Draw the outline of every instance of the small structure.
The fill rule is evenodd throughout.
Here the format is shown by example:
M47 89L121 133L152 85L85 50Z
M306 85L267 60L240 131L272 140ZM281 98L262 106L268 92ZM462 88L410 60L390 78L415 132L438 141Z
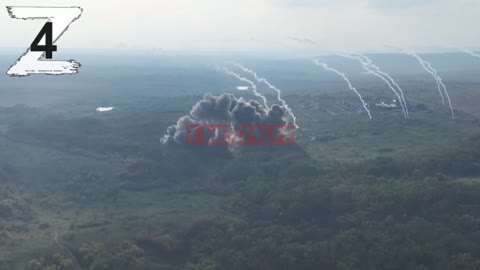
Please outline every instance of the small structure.
M376 103L375 106L380 108L389 109L396 109L398 107L396 103L388 104L382 101L381 103ZM395 100L394 101L395 103Z

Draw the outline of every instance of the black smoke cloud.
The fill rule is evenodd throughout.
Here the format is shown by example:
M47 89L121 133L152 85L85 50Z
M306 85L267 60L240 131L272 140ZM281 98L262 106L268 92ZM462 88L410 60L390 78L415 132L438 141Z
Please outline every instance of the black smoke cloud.
M242 125L284 125L288 123L285 120L286 110L279 105L274 105L269 108L266 108L258 102L253 100L247 101L242 98L236 98L233 94L225 93L218 96L207 94L198 103L194 105L189 115L180 118L175 125L170 126L161 141L163 144L178 145L187 145L187 127L190 125L201 124L222 125L227 124L234 133ZM219 135L214 133L212 139Z

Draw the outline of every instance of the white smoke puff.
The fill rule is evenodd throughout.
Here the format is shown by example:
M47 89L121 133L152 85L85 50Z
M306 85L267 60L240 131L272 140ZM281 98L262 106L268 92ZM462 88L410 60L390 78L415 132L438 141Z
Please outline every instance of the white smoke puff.
M111 111L116 107L99 107L95 110L98 112L107 112Z

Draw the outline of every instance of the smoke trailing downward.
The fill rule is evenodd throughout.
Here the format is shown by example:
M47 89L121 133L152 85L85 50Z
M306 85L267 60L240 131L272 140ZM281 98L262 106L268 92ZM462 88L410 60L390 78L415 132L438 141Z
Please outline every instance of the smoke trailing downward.
M432 67L431 63L427 61L422 58L417 54L413 52L407 51L402 49L398 49L402 52L415 58L428 73L433 76L436 81L438 90L441 96L443 104L445 104L445 97L447 99L451 114L453 120L454 118L455 120L455 116L452 104L452 102L446 87L442 79L438 74L437 70L436 70Z
M285 125L286 122L284 118L286 113L284 109L278 105L273 105L268 109L258 102L253 100L247 101L242 98L237 98L231 94L225 93L219 96L215 96L211 94L207 94L198 102L192 108L189 114L180 118L175 125L170 126L167 130L166 134L160 141L165 144L187 145L187 128L191 125L202 125L206 124L217 125L227 125L231 127L232 134L239 129L240 125ZM208 140L215 141L223 134L212 134Z
M461 50L465 53L466 53L474 57L479 58L480 58L480 53L479 53L472 51L462 48Z
M395 86L399 93L400 93L401 97L400 103L402 103L403 102L406 115L407 118L409 118L409 114L408 105L405 99L405 98L403 90L396 82L388 73L384 72L376 65L373 62L368 56L361 54L358 55L364 60L364 62L367 64L379 74L383 76L390 81L393 86Z
M406 108L406 103L405 103L401 93L397 90L389 79L385 76L380 73L380 69L376 66L373 63L368 57L361 55L340 54L340 56L347 58L354 59L358 60L362 65L362 66L366 72L370 74L379 78L384 81L392 92L397 96L405 118L407 119L409 117L408 112Z
M281 94L282 94L281 90L269 82L266 78L262 77L261 77L254 71L239 64L235 63L234 65L239 68L243 71L252 75L259 83L263 83L273 90L276 91L278 101L280 101L282 106L284 107L288 115L291 117L296 128L299 128L297 124L296 123L296 118L290 107L288 105L286 101L282 98Z
M343 73L333 68L329 67L326 63L322 63L315 59L313 60L315 65L321 67L326 70L329 71L333 72L342 77L347 83L350 89L351 90L358 96L363 106L363 107L368 114L369 118L372 119L371 113L369 109L368 108L367 104L363 99L361 95L357 90L358 89L354 88L347 76Z
M258 92L256 84L249 80L232 71L227 69L223 69L225 73L236 78L241 81L247 83L251 85L254 95L262 99L263 102L266 109L268 106L267 101L265 96L264 96Z
M437 76L433 71L431 68L431 64L429 67L426 61L421 58L417 54L413 53L409 53L405 52L407 54L414 57L421 65L423 69L429 73L435 80L436 81L438 90L442 100L442 103L445 104L445 100L444 95L442 91L442 87L440 82L439 81Z

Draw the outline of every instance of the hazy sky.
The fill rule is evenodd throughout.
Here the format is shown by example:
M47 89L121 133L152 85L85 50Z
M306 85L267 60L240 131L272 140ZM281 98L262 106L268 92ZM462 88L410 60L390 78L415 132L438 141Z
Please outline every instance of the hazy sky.
M84 8L84 13L81 19L72 25L70 29L56 45L65 47L88 48L132 48L176 50L204 50L299 49L340 50L373 51L385 49L384 45L392 45L414 49L427 50L449 45L475 49L480 48L480 0L296 0L95 0L33 0L1 0L4 5L37 5L62 6L77 5ZM28 47L43 23L10 19L5 9L0 14L0 30L1 36L0 47ZM314 45L293 40L315 40Z

